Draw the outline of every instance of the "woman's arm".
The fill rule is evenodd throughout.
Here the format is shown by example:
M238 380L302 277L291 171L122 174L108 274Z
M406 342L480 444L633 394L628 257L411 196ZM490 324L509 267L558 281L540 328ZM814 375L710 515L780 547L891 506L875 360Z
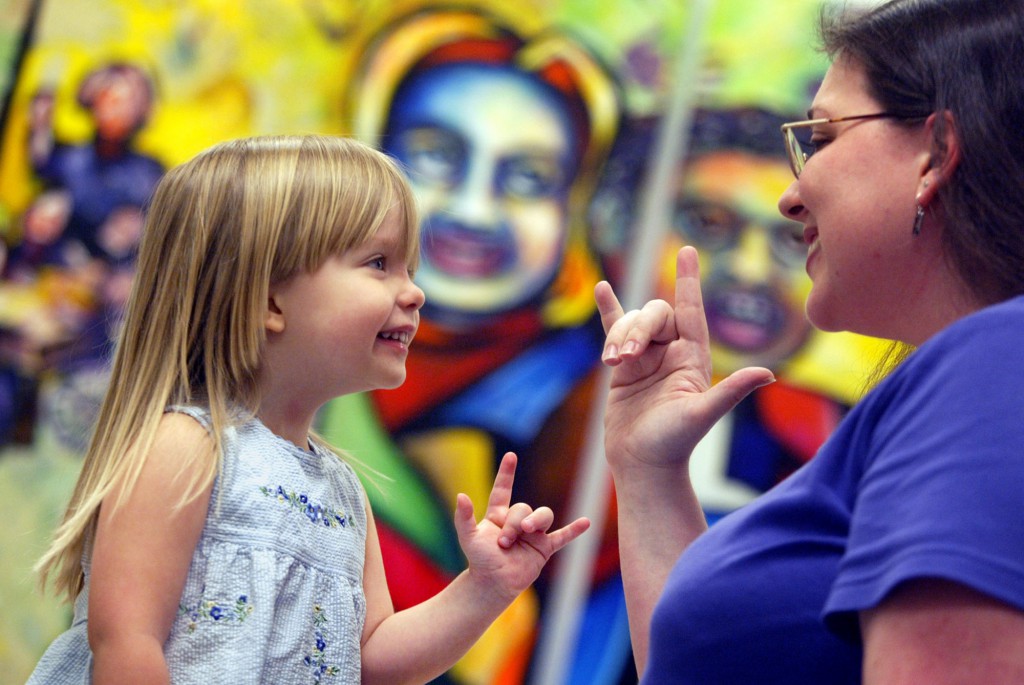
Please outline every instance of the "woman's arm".
M89 592L88 635L94 657L93 682L99 685L118 683L166 683L170 681L162 649L176 615L188 569L204 524L212 485L183 506L179 506L193 475L204 473L213 443L203 427L189 416L169 412L161 420L154 443L135 486L120 507L113 506L124 485L117 485L104 501L100 511L93 550Z
M581 518L552 533L546 532L553 522L553 512L545 506L535 510L523 503L511 504L511 494L517 458L509 452L501 462L489 500L485 517L480 523L475 523L472 502L464 493L458 496L455 517L455 527L469 567L438 594L422 603L394 614L385 579L379 544L370 513L364 583L367 606L367 619L363 636L362 683L423 683L445 672L475 643L487 628L537 577L550 556L580 535L589 527L589 520Z
M902 584L877 607L860 613L864 646L864 684L869 685L916 685L923 682L932 685L1010 685L1024 683L1024 612L958 583L939 579L917 579Z
M605 415L605 451L616 488L620 560L634 657L640 675L645 671L652 613L668 576L680 553L706 529L706 521L689 479L688 462L693 449L715 423L751 391L775 380L768 369L751 367L739 370L712 387L709 335L702 303L697 253L691 246L678 252L674 305L661 301L648 302L642 309L624 312L609 284L600 282L594 292L606 334L603 362L613 368Z

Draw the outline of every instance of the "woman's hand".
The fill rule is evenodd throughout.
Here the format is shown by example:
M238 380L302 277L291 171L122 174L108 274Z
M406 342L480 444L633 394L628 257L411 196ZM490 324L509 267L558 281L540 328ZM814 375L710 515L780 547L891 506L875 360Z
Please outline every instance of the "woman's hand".
M605 450L616 488L620 560L633 652L638 674L644 674L649 645L651 617L665 582L680 553L707 528L705 518L689 477L688 461L693 449L714 424L751 391L774 380L769 369L744 368L712 386L709 337L701 296L697 252L688 246L678 253L674 306L659 300L649 302L641 309L624 313L610 285L603 281L596 286L595 295L606 334L603 362L613 368L605 415Z
M662 300L649 301L642 309L624 312L610 285L603 281L596 286L595 295L606 337L602 361L613 369L605 416L606 454L613 471L638 466L664 467L685 464L695 446L717 421L753 390L775 380L770 370L757 367L740 369L716 385L711 384L712 373L708 330L702 302L697 253L693 247L683 247L678 254L674 306Z
M554 520L554 513L547 507L534 508L524 503L510 504L517 458L513 452L505 453L497 472L484 517L479 523L475 522L472 502L466 494L458 494L454 520L460 544L469 564L469 573L492 590L501 594L507 601L511 601L534 582L551 556L589 528L590 521L583 517L551 533L547 532Z

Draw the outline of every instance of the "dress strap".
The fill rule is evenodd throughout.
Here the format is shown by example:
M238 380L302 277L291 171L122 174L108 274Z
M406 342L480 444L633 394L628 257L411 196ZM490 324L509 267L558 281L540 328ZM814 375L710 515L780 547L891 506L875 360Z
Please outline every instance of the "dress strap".
M88 606L89 584L87 578L82 589L77 596L74 603L74 610L72 626L76 626L85 622L88 617Z

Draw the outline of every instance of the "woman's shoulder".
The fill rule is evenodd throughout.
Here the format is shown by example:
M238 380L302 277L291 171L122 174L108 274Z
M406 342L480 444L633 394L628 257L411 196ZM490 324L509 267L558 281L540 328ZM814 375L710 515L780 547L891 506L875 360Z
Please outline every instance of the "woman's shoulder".
M923 377L944 375L946 384L952 379L963 379L964 384L981 385L990 380L998 384L1004 381L1015 381L1019 378L1018 371L1024 371L1024 356L1019 354L1021 332L1024 328L1024 296L1019 296L980 309L956 321L927 341L907 359L893 375L905 382L910 381L917 382Z
M935 343L935 347L958 345L968 340L978 345L999 345L1018 338L1024 324L1024 294L982 308L958 320L936 335L933 341L929 341L925 346Z

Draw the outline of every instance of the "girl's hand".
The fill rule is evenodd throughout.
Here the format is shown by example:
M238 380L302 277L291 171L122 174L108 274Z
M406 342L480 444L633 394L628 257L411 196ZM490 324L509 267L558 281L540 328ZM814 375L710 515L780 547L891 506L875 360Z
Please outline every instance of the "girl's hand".
M491 491L485 516L479 523L475 522L472 502L466 494L458 494L454 521L461 547L469 562L469 574L494 592L500 593L506 602L511 601L534 582L551 556L589 528L591 522L583 517L551 533L547 532L554 520L554 513L547 507L534 508L524 503L511 504L511 496L517 460L515 453L509 452L503 456Z
M603 281L596 286L595 295L606 337L602 360L607 366L614 367L605 415L605 435L606 455L613 470L619 472L634 467L672 467L686 463L694 447L715 423L753 390L775 380L768 369L756 367L742 368L712 387L709 337L701 296L697 253L693 247L683 247L678 254L674 306L662 300L649 301L642 309L624 312L610 285Z

